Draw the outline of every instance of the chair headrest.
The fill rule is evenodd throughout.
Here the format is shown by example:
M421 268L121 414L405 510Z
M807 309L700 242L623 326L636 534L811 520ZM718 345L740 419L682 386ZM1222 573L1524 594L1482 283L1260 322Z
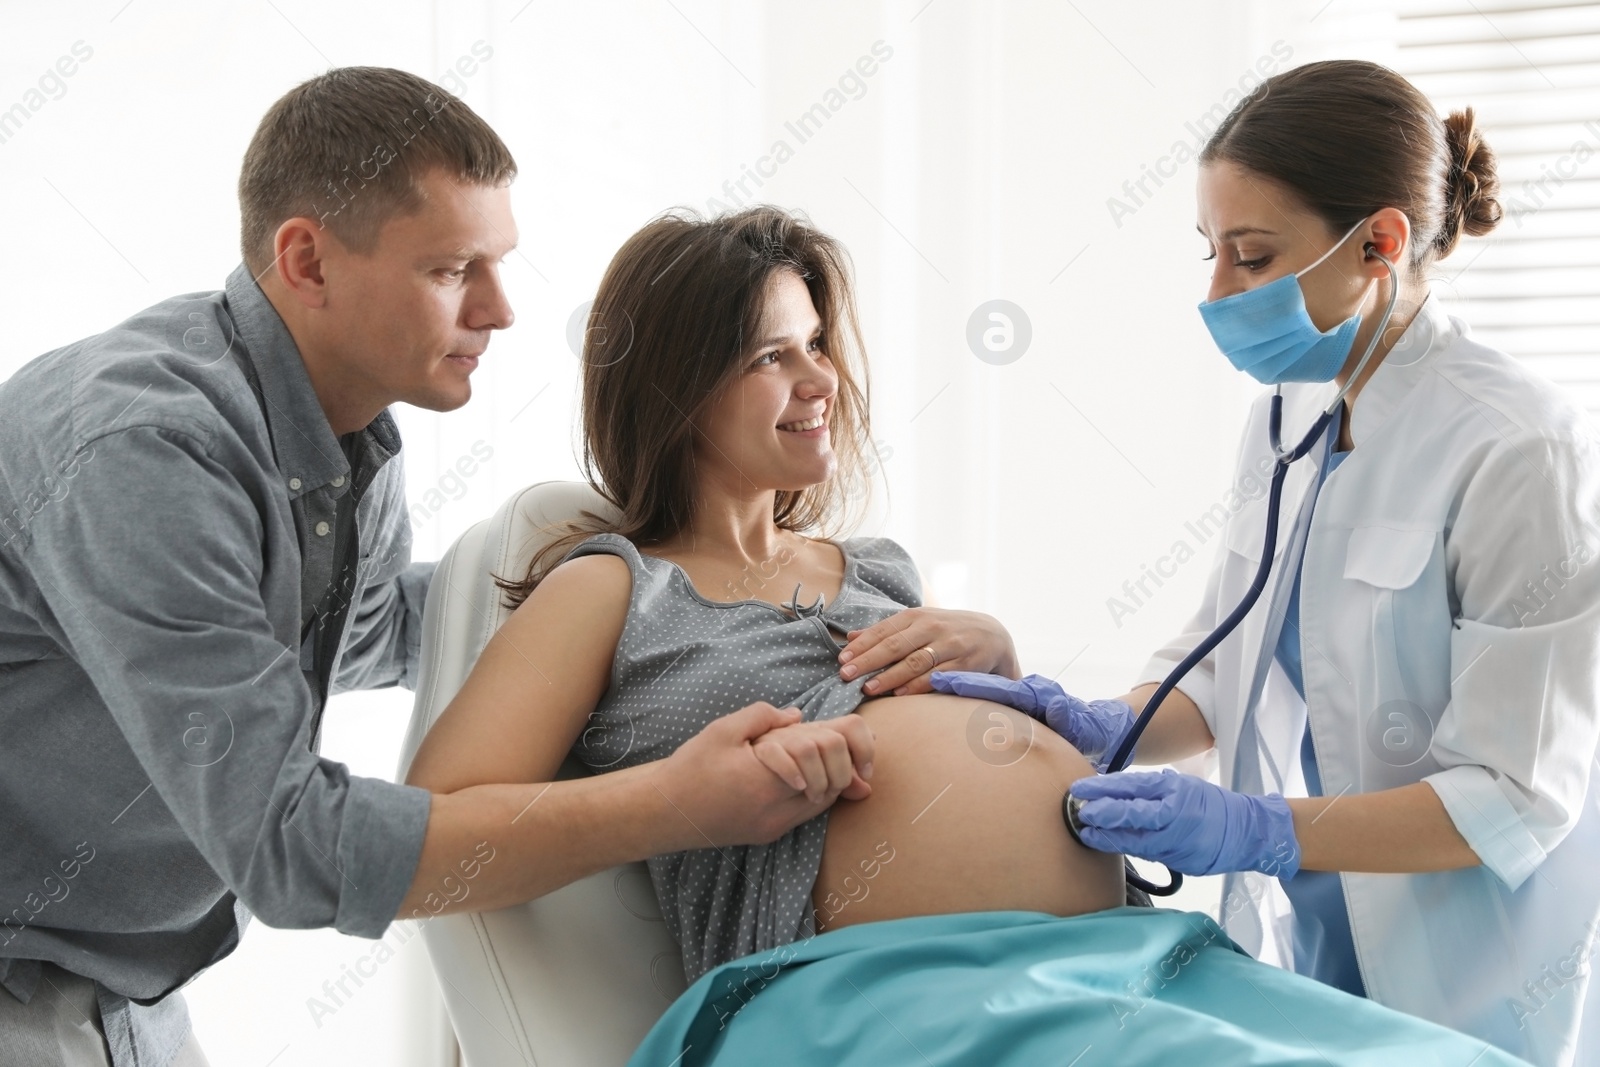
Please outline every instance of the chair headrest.
M562 532L563 523L580 519L585 511L610 521L618 511L587 482L549 481L533 484L513 494L493 515L471 527L454 543L441 560L429 587L424 613L422 655L411 722L401 756L396 779L403 780L423 736L458 691L490 638L512 613L493 577L522 578L535 554Z

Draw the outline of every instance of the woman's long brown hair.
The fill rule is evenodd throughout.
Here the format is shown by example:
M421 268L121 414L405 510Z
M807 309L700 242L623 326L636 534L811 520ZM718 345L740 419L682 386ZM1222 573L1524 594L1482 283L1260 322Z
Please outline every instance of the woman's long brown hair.
M828 426L837 464L835 475L817 486L776 492L773 519L780 529L833 536L854 520L870 489L866 451L871 448L865 356L845 249L801 217L775 207L762 205L706 219L689 212L671 212L652 220L619 248L599 285L584 336L582 399L583 445L580 461L586 480L621 513L614 522L586 510L535 554L521 579L495 578L514 609L580 540L599 532L615 532L642 546L665 542L689 526L695 501L695 427L700 416L743 371L762 322L763 302L775 271L792 270L804 281L822 324L821 349L830 356L838 381Z

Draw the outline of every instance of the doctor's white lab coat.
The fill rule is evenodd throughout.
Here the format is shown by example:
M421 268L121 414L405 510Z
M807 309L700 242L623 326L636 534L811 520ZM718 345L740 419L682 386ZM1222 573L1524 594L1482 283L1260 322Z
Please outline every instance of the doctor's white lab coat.
M1298 520L1325 450L1317 446L1287 474L1276 554L1293 560L1297 537L1305 543L1300 617L1305 701L1272 657L1295 573L1275 566L1265 592L1240 627L1179 685L1200 707L1216 741L1223 786L1305 796L1298 749L1308 716L1324 795L1380 791L1425 780L1434 790L1482 866L1418 875L1343 873L1343 888L1361 975L1373 1001L1459 1029L1539 1064L1600 1064L1600 995L1591 991L1593 967L1600 953L1600 797L1594 788L1600 717L1600 448L1584 413L1557 389L1504 354L1476 342L1431 296L1356 399L1351 428L1355 449L1328 478L1308 523ZM1201 607L1182 634L1152 657L1139 682L1158 681L1239 603L1259 566L1265 534L1266 494L1252 491L1270 468L1266 394L1253 408L1242 440L1236 485L1249 500L1229 517ZM1287 899L1275 879L1251 873L1227 877L1221 912L1228 934L1262 959L1293 967ZM1335 393L1331 384L1284 386L1283 441L1292 448Z

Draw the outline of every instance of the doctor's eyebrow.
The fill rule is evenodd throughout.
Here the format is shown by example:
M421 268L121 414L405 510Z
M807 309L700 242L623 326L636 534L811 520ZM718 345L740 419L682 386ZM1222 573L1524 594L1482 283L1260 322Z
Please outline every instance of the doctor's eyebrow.
M1218 240L1227 241L1246 234L1255 234L1277 236L1278 232L1263 228L1250 226L1239 226L1224 232ZM1198 224L1196 230L1203 236L1207 236L1203 230Z

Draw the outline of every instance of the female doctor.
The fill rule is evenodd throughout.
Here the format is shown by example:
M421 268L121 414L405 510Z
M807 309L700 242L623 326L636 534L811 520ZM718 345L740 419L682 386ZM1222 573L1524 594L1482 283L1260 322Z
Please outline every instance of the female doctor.
M1265 547L1270 501L1261 495L1230 518L1199 610L1121 699L1082 702L1045 678L927 671L932 633L896 635L895 646L916 649L886 681L1005 701L1042 719L1093 758L1114 747L1165 677L1243 601L1270 553L1269 579L1241 624L1169 691L1138 743L1139 762L1165 763L1217 748L1222 786L1172 770L1111 773L1074 784L1085 845L1159 861L1184 874L1226 874L1221 915L1229 936L1252 953L1386 1005L1453 1027L1542 1065L1600 1063L1600 992L1589 991L1600 938L1600 813L1593 785L1600 703L1600 455L1582 412L1558 391L1443 312L1424 279L1464 234L1485 234L1500 218L1493 158L1466 111L1441 121L1427 99L1397 73L1367 62L1310 63L1271 78L1235 108L1201 151L1198 224L1216 260L1202 318L1233 365L1281 391L1281 449L1294 451L1324 410L1333 418L1285 474L1275 544ZM1275 468L1270 391L1253 406L1240 446L1236 485L1254 487ZM889 625L852 642L860 670L879 666Z

